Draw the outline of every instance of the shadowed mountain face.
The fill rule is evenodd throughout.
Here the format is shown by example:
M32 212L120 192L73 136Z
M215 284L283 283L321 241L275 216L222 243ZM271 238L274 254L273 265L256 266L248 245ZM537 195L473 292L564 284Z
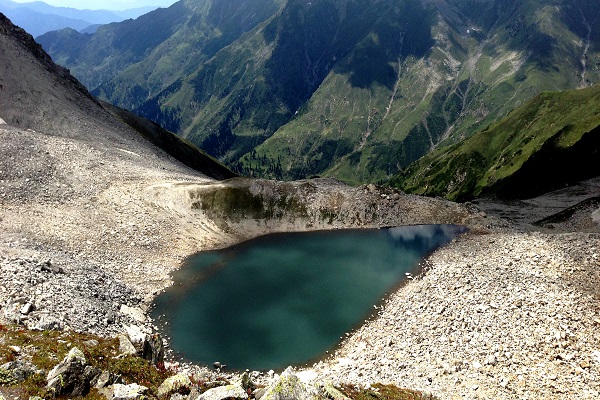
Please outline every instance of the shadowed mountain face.
M0 118L16 129L36 131L53 136L88 142L105 148L107 154L120 154L117 148L121 147L145 160L142 164L152 165L166 163L170 168L179 169L184 167L164 160L167 152L185 164L210 177L221 179L235 176L232 172L187 142L153 124L126 111L104 106L96 99L64 68L55 64L30 35L20 28L13 25L4 15L0 13ZM12 169L10 160L6 160L8 167L2 171L6 172ZM162 150L153 145L161 146Z
M95 35L84 35L71 31L54 32L38 38L54 59L68 67L95 94L112 103L139 113L197 144L236 169L250 175L291 179L319 174L356 182L386 179L441 144L451 144L483 128L542 91L583 87L600 82L600 8L595 0L508 1L458 0L287 0L185 0L132 21L102 27Z

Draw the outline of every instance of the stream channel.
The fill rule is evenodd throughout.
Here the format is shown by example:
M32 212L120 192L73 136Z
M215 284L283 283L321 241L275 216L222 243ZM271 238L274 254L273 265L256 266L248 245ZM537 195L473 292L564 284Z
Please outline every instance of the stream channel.
M283 368L289 365L302 365L321 357L339 343L342 337L370 317L382 298L405 282L407 274L419 273L419 262L427 255L466 230L461 227L450 225L423 225L378 229L346 230L275 234L264 236L221 250L201 252L188 258L184 266L173 274L174 285L158 296L153 307L153 317L169 340L171 348L186 360L208 365L218 361L232 369L266 370Z

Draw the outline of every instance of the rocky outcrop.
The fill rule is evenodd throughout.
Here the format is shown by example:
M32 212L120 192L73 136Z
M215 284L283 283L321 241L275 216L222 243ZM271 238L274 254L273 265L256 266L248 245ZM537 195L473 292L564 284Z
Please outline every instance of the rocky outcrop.
M261 396L261 400L301 400L316 399L317 397L316 393L311 393L304 384L303 384L295 373L292 367L288 367L274 383L268 387L263 396Z
M165 351L163 342L162 338L160 334L153 334L147 336L144 341L143 350L142 354L143 358L149 361L154 365L158 365L164 362Z
M216 388L210 389L205 392L194 397L194 399L191 395L189 400L245 400L249 397L246 391L241 387L237 385L227 385L225 386L221 386Z
M168 378L158 387L157 391L157 395L159 399L166 399L169 395L181 392L189 393L192 387L192 383L188 375L182 374L178 374Z
M88 365L84 355L78 348L74 347L70 351L65 358L48 373L46 389L55 397L66 395L67 396L81 396L86 394L90 391L91 382L102 372L98 369Z

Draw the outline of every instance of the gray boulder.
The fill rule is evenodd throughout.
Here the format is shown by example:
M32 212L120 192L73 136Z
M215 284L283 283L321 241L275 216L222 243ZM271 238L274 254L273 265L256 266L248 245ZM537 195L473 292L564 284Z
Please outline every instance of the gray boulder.
M315 398L314 394L310 393L309 391L296 375L292 367L288 367L274 383L269 386L264 394L261 398L261 400L307 400Z
M84 355L78 348L74 347L70 351L65 358L48 373L46 389L55 396L81 396L87 394L90 388L90 382L98 377L101 371L88 365Z
M142 332L142 331L138 326L134 325L124 326L124 328L132 344L135 346L139 353L143 352L144 343L146 338L146 334Z
M165 352L163 343L162 338L160 334L154 334L147 336L144 342L143 351L143 358L150 361L152 365L157 365L164 362L164 356Z
M128 355L135 355L137 354L137 350L129 339L125 334L120 334L119 336L118 334L119 344L119 351L121 354Z
M227 400L231 399L238 400L244 400L248 399L248 395L246 391L241 386L235 385L228 385L211 389L199 395L196 399L199 400Z

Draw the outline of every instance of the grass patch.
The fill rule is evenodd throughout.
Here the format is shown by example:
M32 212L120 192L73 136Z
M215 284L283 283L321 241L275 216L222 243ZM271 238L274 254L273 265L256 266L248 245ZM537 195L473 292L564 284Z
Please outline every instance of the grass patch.
M121 376L126 384L135 383L148 387L151 393L156 393L157 388L165 379L174 374L169 371L157 368L144 359L134 356L118 357L119 342L117 338L108 339L89 334L83 333L56 331L36 331L26 330L19 326L5 325L0 325L0 365L15 360L17 357L9 346L17 346L21 348L18 358L22 360L31 362L36 368L43 370L44 374L33 374L22 382L16 382L7 371L0 370L0 386L7 386L23 392L29 396L37 396L45 398L47 394L45 389L47 373L64 358L71 348L76 347L82 350L89 365ZM91 399L105 398L93 389L85 398Z
M407 389L399 388L393 385L374 384L370 389L362 389L354 387L350 385L346 385L340 388L340 389L345 395L354 400L436 400L436 397L420 392Z
M391 180L391 184L408 192L429 195L443 196L449 199L461 201L487 194L494 194L504 197L525 198L563 186L571 182L597 175L598 166L595 152L599 145L600 115L597 111L600 104L600 85L592 88L571 91L542 93L514 111L497 123L493 124L460 143L435 150L409 166Z

